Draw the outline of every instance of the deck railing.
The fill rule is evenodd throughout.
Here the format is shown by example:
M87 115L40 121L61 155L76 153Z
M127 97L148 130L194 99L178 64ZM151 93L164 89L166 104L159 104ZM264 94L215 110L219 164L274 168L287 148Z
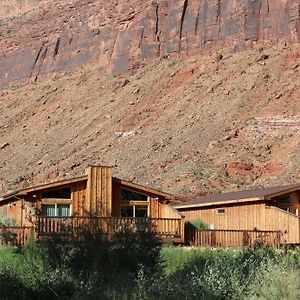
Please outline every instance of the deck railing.
M185 240L188 244L197 246L220 247L243 247L247 246L251 247L261 245L265 245L278 247L283 241L283 235L281 231L270 231L248 230L199 230L191 228L187 228L185 234Z
M55 217L37 216L36 221L35 229L38 236L45 236L53 234L77 234L80 229L87 229L90 231L100 231L105 234L112 235L119 231L126 228L132 230L136 230L142 226L143 230L147 230L154 233L164 240L168 240L168 239L180 242L183 242L184 236L184 225L182 219L158 218L132 218L110 217L80 217L76 216L72 217Z
M21 246L25 245L26 242L30 236L34 236L34 232L33 227L12 226L1 226L0 229L0 245L6 245Z

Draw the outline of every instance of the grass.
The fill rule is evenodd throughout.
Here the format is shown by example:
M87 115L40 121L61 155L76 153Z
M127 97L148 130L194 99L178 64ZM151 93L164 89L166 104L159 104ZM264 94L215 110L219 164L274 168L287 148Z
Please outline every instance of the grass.
M164 271L166 275L170 275L174 273L179 270L181 270L185 267L193 262L193 260L197 259L199 257L204 257L208 255L212 250L207 248L187 247L166 247L161 249L161 258L164 263Z
M296 299L300 299L300 250L275 250L268 248L246 249L217 249L167 246L162 248L159 253L159 260L154 258L156 267L147 268L145 264L151 264L147 258L147 252L152 251L135 238L137 245L136 252L145 252L145 257L141 256L135 262L135 266L129 265L130 269L121 267L137 253L130 251L133 240L127 239L125 243L115 244L109 250L110 255L114 256L114 250L117 257L109 258L109 264L104 266L101 256L107 253L106 244L97 245L90 241L81 249L66 244L59 248L59 260L51 261L51 254L46 245L42 246L32 241L23 249L18 249L11 247L0 247L0 279L1 299L75 299L170 299Z

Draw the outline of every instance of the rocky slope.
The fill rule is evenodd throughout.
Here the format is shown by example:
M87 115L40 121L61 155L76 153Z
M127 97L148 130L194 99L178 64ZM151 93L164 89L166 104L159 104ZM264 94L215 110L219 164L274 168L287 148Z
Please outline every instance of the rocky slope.
M187 1L138 1L132 0L125 2L113 1L40 1L17 1L21 5L18 11L15 6L0 6L0 86L0 195L8 190L36 183L78 175L89 164L115 165L114 175L165 190L178 195L192 195L209 191L225 191L254 186L291 183L300 179L300 83L299 79L300 63L299 28L299 0L284 1L232 1L193 0Z
M112 76L95 66L86 67L31 84L13 86L2 90L0 110L0 158L0 180L2 191L34 183L77 175L89 164L102 164L116 166L113 174L174 193L188 195L208 191L223 191L254 186L291 183L298 180L300 172L300 83L299 79L300 63L300 45L288 46L276 44L260 46L252 50L237 54L224 51L212 56L196 56L184 59L162 58L133 75Z

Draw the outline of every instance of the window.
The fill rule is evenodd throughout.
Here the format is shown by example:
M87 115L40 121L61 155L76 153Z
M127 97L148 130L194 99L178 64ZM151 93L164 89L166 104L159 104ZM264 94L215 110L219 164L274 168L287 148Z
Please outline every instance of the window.
M121 217L134 217L134 206L121 206Z
M70 205L62 204L42 204L42 213L44 216L55 217L59 216L60 217L67 217L71 215L71 212Z
M135 217L147 218L148 214L148 206L135 206Z
M50 190L43 193L42 192L41 198L44 199L71 199L71 188L69 187L65 188L63 188L54 190Z
M287 196L283 196L278 198L277 200L276 198L276 203L279 205L288 205L292 204L291 202L291 198L288 194Z
M148 214L148 206L132 205L122 205L121 208L121 217L130 217L143 218L147 218Z
M225 213L225 209L217 209L217 215L224 215Z
M143 194L138 193L125 189L121 189L120 196L121 200L124 201L148 201L148 196Z

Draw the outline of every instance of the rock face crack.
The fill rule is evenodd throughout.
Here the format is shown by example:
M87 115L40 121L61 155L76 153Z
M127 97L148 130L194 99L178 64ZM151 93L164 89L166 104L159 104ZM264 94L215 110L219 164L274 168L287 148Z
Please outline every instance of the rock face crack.
M119 8L115 10L109 0L94 1L92 6L75 6L68 27L64 23L64 18L70 11L49 11L46 23L43 16L36 16L37 26L31 23L26 18L19 20L20 30L11 38L0 40L0 86L3 87L13 82L26 81L39 71L42 75L49 75L53 72L59 72L65 70L71 70L81 65L97 63L115 75L131 70L131 66L144 65L163 55L176 55L201 52L205 53L224 48L239 51L252 47L255 42L264 42L270 40L283 40L288 43L296 43L300 41L300 5L299 0L188 0L134 0L120 1ZM47 56L44 60L40 59L45 47L45 42L41 47L41 41L46 40L49 45ZM140 12L134 11L128 15L129 7L133 8L140 7ZM100 34L101 27L101 38L94 38ZM17 40L18 47L13 46ZM23 37L31 36L30 40Z
M32 67L32 71L34 69L37 63L43 49L43 47L44 47L46 43L43 43L38 52L35 59L34 63Z
M216 6L217 12L216 19L216 23L220 23L221 9L221 0L218 0Z
M53 56L54 59L58 54L60 45L60 38L58 37L56 42L54 51Z
M182 12L180 22L179 40L179 53L181 50L181 43L183 27L184 22L187 8L188 6L188 0L184 0L183 6L182 8Z
M118 38L119 38L119 34L120 32L119 30L113 41L112 49L111 50L109 62L109 66L111 67L111 64L112 60L115 50Z
M159 22L159 4L157 3L156 2L155 13L156 20L155 25L155 35L156 41L158 44L158 55L160 55L161 49L160 37Z
M32 67L31 68L31 72L29 77L29 81L31 79L34 73L34 71L40 57L45 45L46 45L47 42L44 42L39 49L38 53L37 54ZM44 54L45 56L45 51Z
M196 35L198 31L198 26L200 14L201 4L202 1L200 1L199 6L197 10L197 15L195 21L195 27L194 34Z

